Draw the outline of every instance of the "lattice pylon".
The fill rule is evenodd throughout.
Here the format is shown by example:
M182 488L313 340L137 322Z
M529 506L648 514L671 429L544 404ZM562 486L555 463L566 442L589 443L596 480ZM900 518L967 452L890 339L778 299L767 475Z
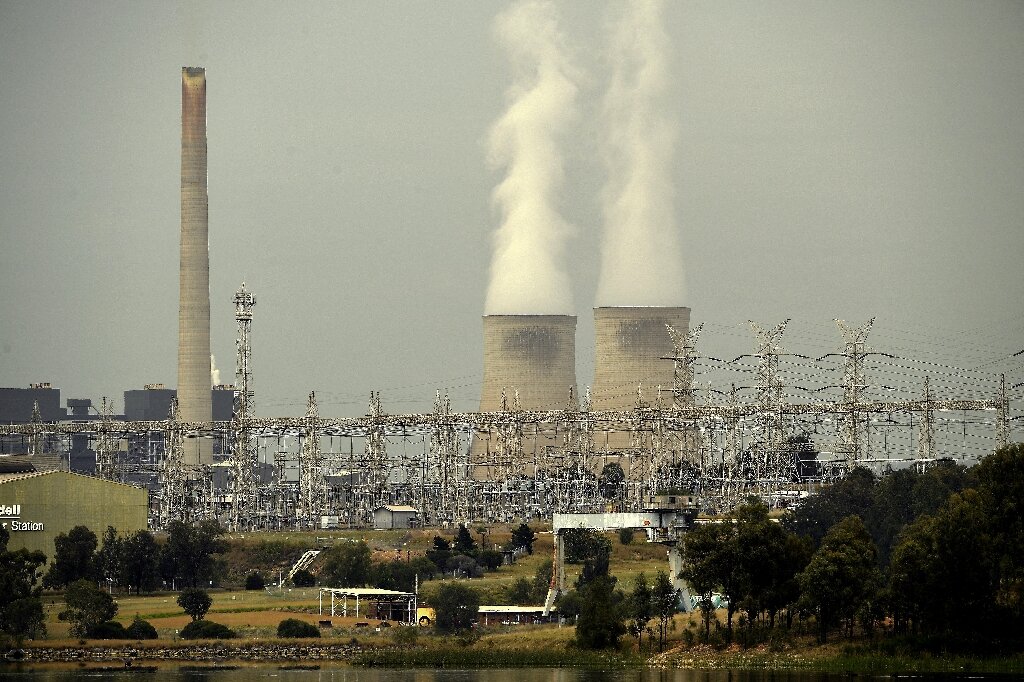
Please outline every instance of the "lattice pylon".
M118 439L111 434L113 417L112 402L108 402L107 398L103 396L101 404L101 424L99 436L96 447L96 473L98 477L112 481L120 481L122 477L118 457Z
M231 526L235 531L253 527L257 521L255 513L258 488L258 456L256 439L251 433L248 423L254 416L254 393L252 380L250 332L251 334L252 309L256 302L252 293L247 291L244 281L234 297L237 328L236 349L236 387L232 425L234 435L230 465L230 487L232 495Z
M933 432L934 418L934 408L931 395L929 377L925 375L923 397L920 406L921 417L918 424L918 459L925 460L933 458L934 454L934 436Z
M186 520L190 515L190 507L188 497L188 476L185 469L183 436L178 423L178 406L177 397L172 397L165 435L165 448L158 475L161 493L160 497L159 518L161 527L165 527L172 520Z
M317 527L320 517L326 510L327 487L323 469L324 465L319 441L321 431L315 392L311 392L308 399L303 438L300 450L300 517L298 521L308 527L313 528Z
M693 389L694 371L693 367L697 358L696 343L700 336L704 325L702 323L684 334L667 323L666 326L673 345L673 408L680 409L693 405Z
M863 372L864 368L864 359L869 350L865 342L876 318L872 318L860 327L852 327L839 318L835 321L844 338L844 407L843 424L837 449L844 454L847 470L851 469L864 457L863 444L867 439L862 437L862 421L859 415L859 405L867 385Z
M753 321L747 321L758 339L757 398L761 428L761 433L756 444L751 449L754 459L754 476L757 481L765 481L781 478L783 435L781 412L782 402L782 384L778 377L779 356L784 352L779 342L789 322L789 318L770 330L766 330ZM762 489L762 494L770 492Z

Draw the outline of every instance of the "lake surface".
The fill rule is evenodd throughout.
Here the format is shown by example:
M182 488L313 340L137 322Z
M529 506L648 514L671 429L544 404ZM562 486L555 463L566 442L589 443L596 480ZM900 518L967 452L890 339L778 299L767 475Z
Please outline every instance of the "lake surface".
M864 682L879 680L1011 680L1015 676L988 674L916 674L910 675L822 673L800 671L660 670L618 670L610 671L575 669L492 669L470 670L396 669L364 669L323 667L318 670L286 670L276 665L243 666L236 669L162 668L155 671L92 671L83 669L61 670L38 668L0 668L0 680L16 682L79 682L103 680L150 680L154 682L240 682L252 680L260 682L820 682Z

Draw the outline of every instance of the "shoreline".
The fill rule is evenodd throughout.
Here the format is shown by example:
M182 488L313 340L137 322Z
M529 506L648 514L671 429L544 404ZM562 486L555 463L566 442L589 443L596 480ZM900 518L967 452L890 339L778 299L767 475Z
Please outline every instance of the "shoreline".
M736 646L720 649L705 645L678 647L663 652L644 655L619 651L585 651L559 648L521 649L516 647L430 646L397 647L342 643L227 642L156 644L127 643L116 645L27 646L9 650L0 662L0 670L29 667L116 670L195 667L206 669L222 669L257 666L319 669L323 667L434 668L486 669L511 668L559 668L737 670L878 673L1024 673L1024 655L982 658L920 654L908 656L843 652L842 648L794 648L772 651L763 646L744 649Z

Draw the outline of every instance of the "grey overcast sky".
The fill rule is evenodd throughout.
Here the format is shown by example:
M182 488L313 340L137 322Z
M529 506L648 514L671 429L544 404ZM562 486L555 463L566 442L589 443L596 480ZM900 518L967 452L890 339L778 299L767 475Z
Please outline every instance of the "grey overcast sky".
M481 327L494 232L502 220L490 197L503 172L487 163L487 133L505 110L512 69L493 26L507 2L0 2L0 386L50 380L66 397L114 397L150 382L176 383L181 66L207 69L212 343L224 383L233 381L235 324L231 297L243 279L258 298L252 332L258 414L301 414L309 390L318 391L321 415L361 415L370 390L381 390L385 411L428 410L436 389L449 390L458 409L476 408L481 376ZM675 216L693 321L706 321L700 351L730 358L755 348L746 319L769 325L793 318L782 344L793 352L816 356L841 347L833 317L857 324L877 315L872 347L967 368L1021 366L1007 357L1024 346L1024 1L681 1L665 6L669 89L665 115L677 125L673 161ZM592 314L600 266L601 192L607 178L592 141L600 137L598 108L615 67L609 51L609 6L592 1L557 4L565 45L576 65L578 115L563 140L565 182L557 198L560 213L575 229L564 246L578 324L579 385L592 381Z

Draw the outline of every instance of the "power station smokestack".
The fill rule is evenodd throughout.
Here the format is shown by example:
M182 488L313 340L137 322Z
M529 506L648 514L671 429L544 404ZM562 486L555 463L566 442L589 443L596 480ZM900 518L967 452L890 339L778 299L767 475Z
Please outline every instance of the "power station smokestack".
M637 404L637 387L642 387L645 402L654 403L659 385L665 396L664 404L670 407L674 365L672 360L666 359L673 355L672 340L666 328L666 323L685 335L689 328L690 309L686 307L598 307L594 309L595 331L595 376L592 391L592 404L594 410L620 410L631 409Z
M484 370L480 406L480 412L494 412L502 410L502 395L506 395L507 407L512 408L516 393L522 410L554 410L566 408L571 393L577 394L575 367L575 336L577 317L567 315L488 315L483 317ZM557 445L553 435L536 437L537 443L529 442L535 438L527 434L522 444L525 451L532 452L535 446ZM473 441L472 453L475 459L487 452L488 444L478 434Z
M180 274L178 368L177 396L179 408L179 421L212 421L210 329L207 165L206 105L206 81L204 68L182 67L181 201ZM212 464L212 444L206 439L187 439L185 446L185 465Z

